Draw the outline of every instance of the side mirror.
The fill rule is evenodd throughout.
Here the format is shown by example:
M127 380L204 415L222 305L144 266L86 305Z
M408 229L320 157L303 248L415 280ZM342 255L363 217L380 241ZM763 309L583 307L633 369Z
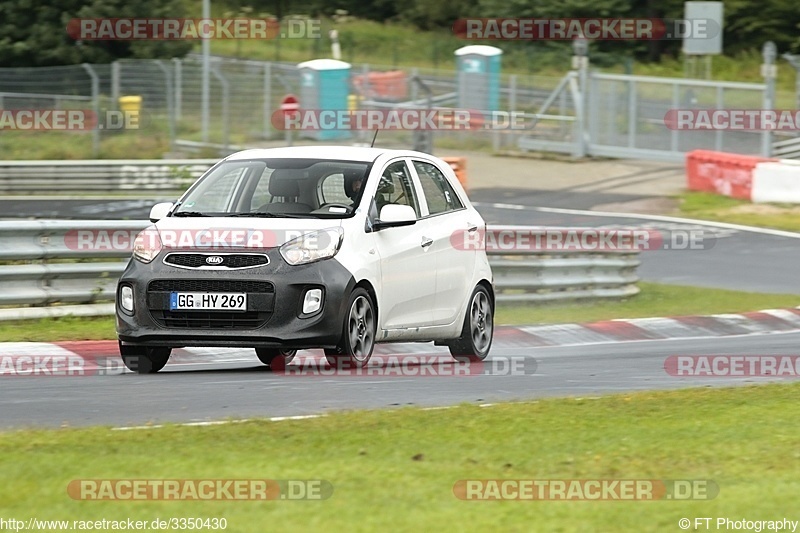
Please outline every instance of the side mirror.
M166 217L173 208L174 204L170 202L162 202L154 205L151 209L150 213L149 218L151 222L156 222Z
M375 230L380 230L386 228L412 225L416 223L416 213L412 207L405 205L387 204L380 211L379 219L375 222L373 226Z

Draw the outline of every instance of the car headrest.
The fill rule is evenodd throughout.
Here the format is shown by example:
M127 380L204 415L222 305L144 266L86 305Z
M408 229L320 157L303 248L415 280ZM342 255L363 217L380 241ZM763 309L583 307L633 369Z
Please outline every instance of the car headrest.
M270 176L269 187L269 192L271 196L286 197L297 197L299 194L299 184L296 178L289 169L275 169Z

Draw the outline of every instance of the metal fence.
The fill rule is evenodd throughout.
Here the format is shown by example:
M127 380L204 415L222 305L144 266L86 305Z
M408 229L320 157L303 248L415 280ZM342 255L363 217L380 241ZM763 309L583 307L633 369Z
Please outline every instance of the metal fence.
M150 223L146 221L85 221L41 220L0 222L0 308L0 319L27 318L71 314L89 314L72 304L95 304L114 300L116 281L123 270L130 254L135 235ZM560 300L579 300L629 297L638 293L636 269L639 264L638 252L601 251L587 252L489 251L498 302L543 303ZM528 233L535 228L494 226L487 229L493 232L524 231ZM93 307L99 315L113 313L113 306L102 305ZM91 243L82 241L81 234L92 235ZM34 309L18 309L19 306L38 306Z
M500 78L498 109L523 113L527 130L436 131L434 141L447 148L492 147L495 151L528 150L561 152L577 156L589 155L680 160L688 149L705 148L752 154L794 156L798 146L797 135L736 131L672 131L664 125L666 111L677 108L714 109L755 109L775 107L771 78L760 84L597 73L584 63L560 77L503 74ZM122 60L109 65L0 69L0 109L89 108L103 117L108 111L120 109L119 97L141 96L141 119L135 131L128 129L124 133L168 140L173 151L207 150L208 155L228 154L240 146L284 141L286 134L273 126L272 117L285 93L301 93L301 77L297 64L212 57L208 129L202 129L201 62L198 56L191 55L179 60ZM463 75L454 71L352 64L349 90L362 108L426 107L453 108L459 104L459 92L482 90L463 83ZM416 140L412 131L384 131L379 135L383 146L412 146ZM399 72L400 86L388 91L368 81L371 73ZM96 155L102 143L120 133L120 129L95 129L90 132L76 132L71 135L90 135ZM343 143L370 142L372 132L353 132Z

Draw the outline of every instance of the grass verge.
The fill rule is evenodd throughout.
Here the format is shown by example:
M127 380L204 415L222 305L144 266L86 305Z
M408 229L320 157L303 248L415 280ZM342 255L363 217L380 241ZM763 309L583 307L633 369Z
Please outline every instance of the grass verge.
M754 204L748 201L740 200L705 192L686 192L680 196L680 215L692 218L730 223L800 232L800 206L789 204Z
M265 523L278 530L372 531L388 528L394 531L481 531L678 531L678 520L685 517L729 517L736 520L793 518L800 476L798 383L717 389L692 389L607 396L597 399L560 399L495 405L484 408L468 405L446 410L404 409L342 413L318 419L275 422L257 421L217 426L195 427L169 426L152 430L114 431L104 428L12 431L0 434L0 469L4 474L0 492L5 517L74 520L149 520L173 517L226 518L229 532L262 531ZM333 496L323 501L76 501L67 496L68 483L82 479L323 479L333 484ZM719 487L719 495L708 501L462 501L453 496L454 482L469 479L656 479L713 480Z
M499 305L496 312L495 323L499 325L521 325L574 322L578 323L621 318L632 318L700 314L731 313L771 308L786 308L800 305L800 296L792 295L768 294L641 282L641 293L634 297L620 301L580 303L566 303L542 305ZM74 340L99 340L115 338L114 317L65 317L52 319L0 322L0 342L48 342Z

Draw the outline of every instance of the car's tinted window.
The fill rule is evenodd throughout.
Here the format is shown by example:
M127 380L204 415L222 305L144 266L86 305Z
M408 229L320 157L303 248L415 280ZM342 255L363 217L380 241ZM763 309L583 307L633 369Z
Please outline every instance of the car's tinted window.
M445 176L435 165L421 161L414 161L413 163L418 175L426 200L429 212L431 215L462 208L463 205Z
M381 179L376 194L376 203L379 211L383 206L388 204L407 205L413 207L418 217L420 216L420 211L419 204L408 169L404 161L398 161L388 165L382 174Z

